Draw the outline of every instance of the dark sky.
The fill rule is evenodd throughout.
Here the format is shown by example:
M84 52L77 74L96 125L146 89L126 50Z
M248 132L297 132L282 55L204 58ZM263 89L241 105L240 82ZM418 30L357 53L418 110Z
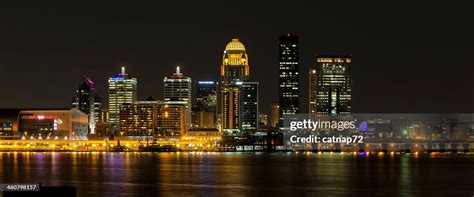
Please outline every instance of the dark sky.
M278 35L287 32L292 32L300 36L301 107L303 112L307 111L307 71L314 66L315 54L353 54L353 108L355 112L474 112L474 13L469 5L456 4L446 1L442 4L411 1L404 3L381 1L375 2L326 0L300 1L295 0L257 1L156 1L148 3L110 1L106 3L95 2L91 4L56 2L36 4L24 3L1 3L0 12L0 108L25 107L68 107L82 75L89 75L96 81L101 96L107 101L107 77L120 72L120 65L127 65L127 72L139 80L138 96L141 100L150 95L162 99L163 77L172 73L176 65L182 65L182 71L196 80L217 79L223 51L226 43L237 36L246 46L250 61L251 78L261 84L261 109L268 113L270 102L278 99Z

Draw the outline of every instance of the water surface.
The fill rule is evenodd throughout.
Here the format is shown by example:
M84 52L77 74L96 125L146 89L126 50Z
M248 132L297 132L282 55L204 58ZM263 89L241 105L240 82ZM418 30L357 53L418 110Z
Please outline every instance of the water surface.
M273 153L184 153L0 153L0 183L33 183L40 182L44 185L66 185L77 186L78 196L140 196L177 195L281 195L323 195L338 196L371 195L404 196L409 195L438 196L442 195L459 196L472 196L474 192L474 155L460 154L414 155L360 155L331 153L317 154Z

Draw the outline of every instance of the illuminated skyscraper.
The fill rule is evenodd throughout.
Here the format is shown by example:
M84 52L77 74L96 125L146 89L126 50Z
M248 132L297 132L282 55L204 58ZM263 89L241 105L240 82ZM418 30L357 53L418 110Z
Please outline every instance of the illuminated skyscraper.
M352 59L350 56L317 56L316 61L316 96L315 94L316 102L316 114L329 114L333 115L338 114L350 114L352 110L351 101L352 84L351 73L351 66L350 66Z
M279 118L280 120L280 115L279 102L272 102L271 107L271 121L270 125L272 128L276 128L278 126Z
M202 111L215 111L217 106L217 82L211 81L198 81L196 84L196 106Z
M316 101L317 79L316 69L310 69L309 74L309 107L308 113L315 116L317 108Z
M192 91L191 87L192 85L192 81L190 77L186 77L180 70L180 66L176 67L176 72L172 76L164 78L164 98L165 102L167 101L171 101L184 104L186 108L186 127L191 128L191 102Z
M222 86L225 87L231 86L235 86L235 83L241 82L248 79L249 75L248 55L247 55L245 47L238 39L232 39L232 41L227 44L224 52L223 59L221 67L221 76Z
M258 113L259 115L258 107L258 89L259 83L257 82L243 82L241 86L241 103L242 101L241 108L241 128L244 130L254 130L258 129Z
M100 112L101 106L101 98L98 96L95 84L89 77L84 76L77 90L72 103L73 107L78 109L84 113L88 115L89 121L89 129L91 134L95 134L96 123L101 122L101 116Z
M243 81L247 80L249 76L248 56L244 45L237 39L232 39L232 41L227 44L224 53L221 68L221 97L222 129L228 133L234 133L240 129L241 123L241 93L240 87Z
M196 107L194 112L196 119L196 125L201 125L207 128L216 128L214 124L217 122L217 82L213 81L198 81L196 84ZM209 117L204 116L211 116L209 121ZM209 125L210 122L213 125Z
M287 115L295 114L299 112L299 95L298 93L299 89L298 66L299 64L298 37L294 35L290 34L286 34L279 37L279 86L280 118L283 118L283 115Z
M117 75L112 77L108 79L109 89L109 121L115 132L117 128L118 130L119 122L120 106L124 103L134 103L137 98L137 79L132 77L125 73L125 67L122 67L121 73Z

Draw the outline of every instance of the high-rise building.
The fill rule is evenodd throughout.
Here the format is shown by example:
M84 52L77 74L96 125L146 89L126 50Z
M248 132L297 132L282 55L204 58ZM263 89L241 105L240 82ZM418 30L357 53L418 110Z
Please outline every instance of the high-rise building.
M316 61L316 94L314 98L316 99L316 114L328 114L332 115L339 114L350 114L352 110L351 100L352 94L351 64L352 60L351 56L317 56Z
M279 37L279 86L280 118L283 118L284 115L290 115L295 114L299 112L299 80L298 75L299 55L298 36L290 34L286 34Z
M258 117L259 113L258 108L258 89L259 83L257 82L243 82L241 86L241 128L244 130L254 130L258 129Z
M222 64L220 68L221 80L221 129L229 133L234 133L240 131L241 121L241 96L240 87L241 83L249 78L249 71L248 56L244 45L237 39L232 39L232 41L227 44L223 55Z
M120 107L124 103L134 103L137 98L137 79L132 77L125 73L125 67L122 67L121 73L109 78L108 82L109 86L109 92L108 90L109 98L109 121L111 125L114 132L119 128L119 123Z
M317 70L315 69L310 69L309 74L309 103L308 107L309 107L308 113L311 115L316 115L317 106L316 103L317 79Z
M89 121L89 129L91 134L95 133L96 124L101 121L101 117L100 112L102 102L100 97L98 96L95 84L89 77L83 75L83 78L79 85L78 89L76 91L72 104L74 108L78 109L84 113L88 115Z
M120 108L120 131L119 129L120 135L135 138L141 138L153 135L156 128L158 119L157 115L158 113L157 109L160 102L153 99L154 98L149 97L146 101L137 101L134 103L124 103Z
M185 105L186 109L186 127L191 129L191 112L192 102L191 98L192 94L192 82L191 78L186 76L180 71L180 66L176 66L176 72L172 76L164 78L164 98L165 102L168 101L172 101L176 103L181 103Z
M278 127L278 125L280 117L280 111L279 102L272 102L271 105L271 121L270 125L273 129L274 128Z
M212 112L216 110L217 106L217 82L213 81L198 81L196 84L196 107L203 111L210 111Z
M222 86L226 87L229 86L234 86L236 82L241 82L248 79L249 75L249 71L248 56L245 47L242 42L239 41L239 39L232 39L232 41L227 44L224 51L222 63L221 68L221 76Z
M157 110L157 130L159 135L164 136L179 136L185 134L186 130L186 104L179 101L166 101L159 104Z
M196 107L194 111L198 114L202 115L211 116L212 120L212 124L214 124L217 122L217 82L213 81L198 81L196 84ZM200 121L201 120L208 120L208 118L206 117L199 116ZM216 129L215 125L211 126ZM208 122L210 121L206 121L204 122ZM208 126L210 125L206 125L206 127Z
M222 87L221 92L221 100L222 104L221 111L222 109L221 118L221 128L223 131L227 131L229 133L234 133L239 131L240 127L240 103L241 105L240 91L239 87Z

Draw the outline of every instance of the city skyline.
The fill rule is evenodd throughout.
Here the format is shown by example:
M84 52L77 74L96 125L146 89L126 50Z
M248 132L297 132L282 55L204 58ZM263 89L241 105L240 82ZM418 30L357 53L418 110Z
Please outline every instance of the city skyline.
M182 16L168 17L169 22L158 19L170 11L155 12L142 6L113 4L110 9L73 8L63 4L39 6L35 11L23 5L7 5L1 9L9 21L3 21L7 27L0 35L2 42L0 46L0 72L7 75L0 80L0 89L10 95L1 99L0 108L23 108L70 107L70 98L83 75L89 76L96 82L99 95L105 99L107 92L107 77L114 75L121 65L126 65L129 73L138 79L138 99L143 100L149 96L163 98L160 80L179 64L195 80L219 80L217 69L220 65L222 49L230 38L240 38L246 45L251 71L251 80L260 82L261 95L270 95L262 98L260 104L262 112L269 114L270 103L278 97L275 85L278 81L278 36L287 32L292 32L300 37L300 107L302 112L307 112L307 82L309 68L315 68L315 55L340 55L351 54L353 58L353 112L473 112L473 68L469 58L472 51L472 28L460 25L468 19L460 10L455 12L444 6L433 4L429 5L415 4L407 8L396 5L389 7L374 5L349 3L341 6L337 16L333 16L330 2L301 3L288 6L287 15L275 15L271 17L258 13L259 9L268 6L268 10L277 10L277 5L267 5L259 2L251 4L245 14L237 16L229 15L235 25L223 23L213 15L226 15L225 11L219 9L211 15L200 15L196 19L188 17L197 14L194 9L183 7ZM404 15L399 17L389 16L397 12L398 8L405 10ZM423 16L416 15L419 8L427 10ZM181 8L173 3L169 3L170 10ZM195 7L209 10L204 3ZM357 8L358 15L354 16L355 11L351 8ZM440 17L434 13L446 13ZM268 22L258 23L251 19ZM456 91L447 91L455 86ZM353 15L352 21L346 19ZM313 13L310 8L317 8Z
M474 196L474 182L463 180L474 176L474 44L473 7L467 2L415 1L330 1L326 0L220 1L198 1L47 1L4 1L0 8L0 196L113 196L385 196Z

